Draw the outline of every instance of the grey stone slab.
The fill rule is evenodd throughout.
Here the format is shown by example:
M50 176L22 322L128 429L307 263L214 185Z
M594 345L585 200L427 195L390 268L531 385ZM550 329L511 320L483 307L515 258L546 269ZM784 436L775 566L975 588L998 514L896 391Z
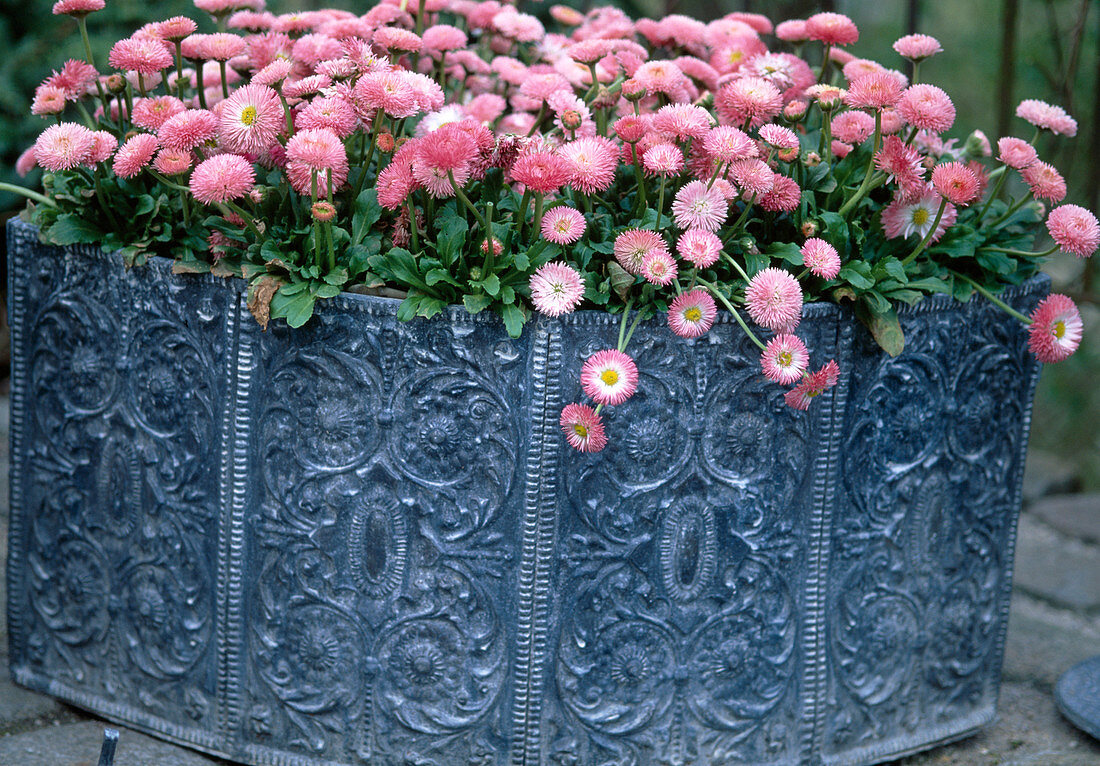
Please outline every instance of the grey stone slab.
M100 722L88 721L44 728L20 734L0 738L0 764L17 764L21 766L93 766L98 760L104 727L119 728ZM225 763L122 728L115 760L116 766L207 766Z
M1100 738L1100 656L1094 656L1074 666L1060 678L1055 689L1055 699L1060 710L1071 723L1095 738Z
M1084 543L1061 534L1033 516L1024 513L1020 520L1015 566L1015 586L1030 594L1072 609L1089 610L1100 608L1100 546Z
M1091 543L1100 543L1100 493L1083 493L1070 495L1057 495L1044 498L1032 506L1029 511L1062 533Z
M1023 481L1023 501L1026 507L1046 496L1071 492L1078 487L1080 482L1079 467L1057 455L1035 449L1029 449L1027 456Z
M1052 689L1061 674L1078 662L1100 653L1100 628L1092 621L1078 614L1040 602L1018 591L1012 598L1003 675L1009 680L1030 682L1042 689Z
M27 722L54 717L64 710L61 704L50 697L23 689L14 685L9 679L5 663L0 685L0 733L27 726Z

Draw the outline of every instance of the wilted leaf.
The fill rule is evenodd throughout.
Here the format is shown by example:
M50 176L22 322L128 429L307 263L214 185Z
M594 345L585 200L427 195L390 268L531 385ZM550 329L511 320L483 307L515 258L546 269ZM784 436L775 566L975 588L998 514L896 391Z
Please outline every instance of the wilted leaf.
M270 305L272 297L280 287L281 281L271 276L265 276L249 285L247 305L250 311L263 330L266 330L270 317Z

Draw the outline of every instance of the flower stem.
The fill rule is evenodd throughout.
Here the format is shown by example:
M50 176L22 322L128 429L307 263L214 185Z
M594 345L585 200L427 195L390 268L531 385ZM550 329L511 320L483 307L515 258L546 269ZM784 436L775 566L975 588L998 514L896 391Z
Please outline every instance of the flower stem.
M644 311L637 311L634 320L621 343L619 350L624 350L629 344L635 331L640 323L644 315Z
M481 228L483 232L488 231L488 226L483 217L456 182L452 171L448 169L448 177L455 192L460 201L471 211Z
M56 208L58 207L57 203L44 195L23 187L3 182L0 182L0 191L5 191L21 195L41 204Z
M219 66L220 76L222 88L223 98L227 99L229 97L229 93L227 75L227 68L226 61L223 60L218 62Z
M1007 173L1001 173L994 188L985 204L980 211L975 222L975 229L980 224L994 200L998 198L1003 187L1007 177ZM998 170L1002 170L1007 166L1003 166Z
M230 212L234 213L243 219L246 227L255 237L257 242L263 242L263 235L255 225L250 214L230 199L222 203L216 203L223 213Z
M1020 320L1026 325L1032 324L1032 319L1013 308L1006 303L995 296L972 279L960 273L953 270L949 270L950 273L968 283L980 294L989 301L1003 310L1010 315Z
M1016 201L997 219L990 225L990 228L996 228L1005 222L1016 212L1030 199L1030 195L1024 194L1020 199Z
M875 110L875 125L874 140L871 154L863 181L853 197L846 202L838 212L842 217L852 210L859 201L871 190L875 167L875 154L879 151L881 140L881 110Z
M698 279L699 284L703 286L729 310L742 329L754 344L763 351L766 347L765 344L756 336L744 321L740 314L721 291L714 285L701 278Z
M409 215L410 237L410 242L412 247L412 251L414 255L419 252L418 237L418 228L415 209L411 195L406 200Z
M746 273L731 255L723 251L722 255L726 258L726 260L730 263L746 282L750 282L750 279Z
M618 351L623 351L625 347L624 337L625 333L628 316L633 302L633 296L629 296L624 307L622 318L620 322L620 327L618 336L617 347Z
M909 265L926 247L931 240L938 228L941 219L947 204L947 199L943 198L936 215L928 231L914 250L901 262L903 266Z
M666 177L662 174L659 186L659 192L657 210L657 216L654 231L659 233L660 231L663 206L663 201Z

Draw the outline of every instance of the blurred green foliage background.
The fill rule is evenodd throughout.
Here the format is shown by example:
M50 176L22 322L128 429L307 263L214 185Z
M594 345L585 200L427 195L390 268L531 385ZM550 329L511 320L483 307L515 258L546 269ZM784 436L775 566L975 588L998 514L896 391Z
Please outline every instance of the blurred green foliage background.
M1069 201L1097 210L1100 206L1100 24L1100 0L824 0L815 3L802 0L620 0L616 3L634 17L681 13L705 20L733 11L763 12L774 21L804 17L818 10L834 10L850 15L861 29L861 39L850 51L904 71L903 62L890 48L895 38L914 30L939 38L945 51L922 65L921 79L942 86L954 99L958 112L956 127L948 134L961 140L976 127L993 139L1005 134L1031 138L1031 128L1011 115L1021 98L1038 98L1061 105L1077 118L1081 128L1076 139L1042 139L1039 154L1062 170L1070 184ZM1045 369L1036 403L1033 445L1073 463L1083 489L1100 490L1100 325L1094 264L1063 256L1050 265L1056 289L1070 294L1081 305L1086 324L1085 342L1073 358ZM84 57L74 21L51 15L52 0L1 0L0 5L0 39L6 47L0 59L0 180L20 183L13 170L14 161L48 123L28 113L34 87L67 59ZM89 17L89 32L102 71L110 44L147 22L185 13L200 22L202 31L212 31L212 24L186 0L107 0L107 9ZM330 6L363 13L370 4L351 0L270 0L270 11L281 12ZM23 206L20 198L0 192L0 212L6 217ZM546 17L550 3L521 0L524 10ZM583 11L593 3L565 0ZM33 175L21 183L37 185Z

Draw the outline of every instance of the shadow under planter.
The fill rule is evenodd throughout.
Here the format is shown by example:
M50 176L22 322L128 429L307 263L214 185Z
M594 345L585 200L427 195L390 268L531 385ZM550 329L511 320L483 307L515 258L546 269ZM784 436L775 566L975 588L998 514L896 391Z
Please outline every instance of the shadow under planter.
M870 764L959 737L992 720L999 683L1026 438L1038 366L1027 351L1025 329L981 300L962 305L940 296L901 312L908 348L898 359L884 356L848 312L827 304L807 305L799 331L820 363L837 358L841 381L804 413L784 406L781 388L762 379L756 350L725 315L695 343L675 339L659 319L640 327L630 350L642 371L638 394L606 415L611 445L595 456L567 448L557 423L562 404L579 399L578 371L587 355L616 342L616 318L593 312L535 321L514 341L494 318L454 309L436 321L397 322L393 300L347 295L324 303L305 329L258 328L243 303L240 282L172 275L167 261L125 271L117 255L40 245L34 227L9 223L12 347L12 509L8 582L12 674L18 682L145 731L250 764L474 765ZM1040 279L1005 295L1014 306L1029 311L1047 287Z

